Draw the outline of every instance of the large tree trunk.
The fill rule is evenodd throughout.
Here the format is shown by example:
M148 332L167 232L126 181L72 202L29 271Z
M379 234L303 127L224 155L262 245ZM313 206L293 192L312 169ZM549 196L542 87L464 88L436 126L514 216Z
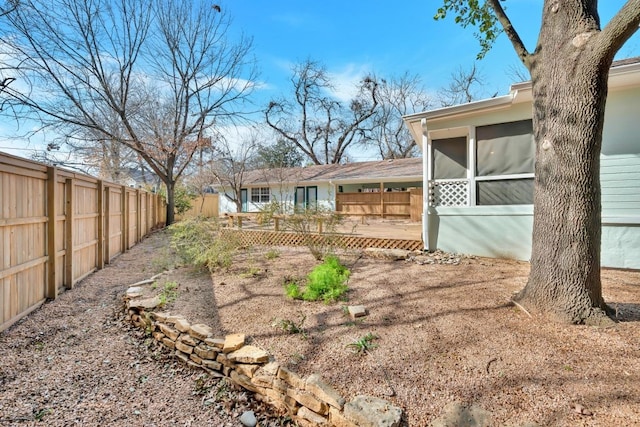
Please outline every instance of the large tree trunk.
M166 226L172 225L175 221L175 182L166 182L167 197L166 216Z
M601 221L600 172L600 157L608 74L612 58L598 58L585 47L588 37L578 39L570 35L581 34L596 27L598 22L579 21L574 17L564 16L561 11L546 18L542 28L535 58L530 67L533 85L534 116L533 121L536 151L533 240L530 277L526 286L515 299L526 307L549 314L562 321L573 323L598 323L605 319L600 274Z

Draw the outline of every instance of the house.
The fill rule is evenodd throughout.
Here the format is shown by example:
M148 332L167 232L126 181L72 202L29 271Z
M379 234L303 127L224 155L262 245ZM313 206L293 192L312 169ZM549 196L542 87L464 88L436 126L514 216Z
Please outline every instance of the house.
M410 196L408 189L422 186L422 158L408 158L343 164L315 165L306 167L263 169L244 172L240 197L243 212L258 212L274 201L278 203L287 214L296 210L321 208L336 211L376 215L409 216L408 210L399 211L400 201L388 201L398 197L408 201ZM229 188L217 187L220 194L220 214L236 212L236 205L229 199L235 197ZM350 209L364 206L365 203L371 205L363 211L351 211ZM376 201L357 204L358 200L368 197ZM343 203L348 196L355 204ZM231 197L224 197L225 193Z
M423 232L425 248L484 256L529 260L531 251L533 216L533 188L535 149L532 132L532 91L530 82L514 84L507 95L465 104L410 115L403 118L423 152L424 189ZM601 157L602 209L602 266L623 268L640 268L640 58L614 62L610 72Z

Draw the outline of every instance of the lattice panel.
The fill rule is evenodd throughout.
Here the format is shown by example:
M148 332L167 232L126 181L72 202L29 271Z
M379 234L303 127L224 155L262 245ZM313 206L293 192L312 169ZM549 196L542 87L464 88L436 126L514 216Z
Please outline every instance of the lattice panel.
M429 205L434 207L441 206L468 206L468 181L458 181L436 182L432 181L429 185Z
M328 244L347 249L386 248L390 249L419 250L423 250L423 243L418 240L388 239L371 237L352 236L340 235L328 235L310 234L306 235L293 233L269 231L239 230L226 229L220 231L224 234L230 233L240 240L243 245L288 246L304 246L309 238L315 243L322 239L326 239Z

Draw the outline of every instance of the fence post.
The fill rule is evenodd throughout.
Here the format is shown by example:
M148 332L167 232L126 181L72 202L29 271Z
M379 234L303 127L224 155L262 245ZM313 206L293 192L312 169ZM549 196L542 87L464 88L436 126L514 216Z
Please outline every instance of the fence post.
M141 238L142 229L142 206L140 190L136 188L136 230L135 243L139 242Z
M110 233L111 235L110 224L111 213L110 202L110 187L107 185L104 189L104 263L109 265L110 261Z
M65 182L66 203L65 204L65 277L64 284L66 289L72 289L74 284L73 270L74 246L73 239L74 235L73 231L74 227L74 189L75 183L73 178L68 178Z
M384 184L382 181L380 184L380 200L381 214L381 218L384 219L385 218L384 191Z
M129 206L128 200L127 187L122 184L122 201L121 205L122 217L121 215L122 223L122 231L121 235L122 239L122 253L126 252L129 247Z
M97 238L98 242L97 249L97 261L96 266L99 270L104 268L104 184L102 180L99 180L97 184L97 209L98 213L97 220Z
M47 168L47 190L46 194L47 198L47 214L48 218L47 233L48 272L46 292L46 297L54 300L57 296L57 284L56 275L57 265L56 261L57 257L56 248L56 205L57 193L56 189L57 185L57 168L51 166Z

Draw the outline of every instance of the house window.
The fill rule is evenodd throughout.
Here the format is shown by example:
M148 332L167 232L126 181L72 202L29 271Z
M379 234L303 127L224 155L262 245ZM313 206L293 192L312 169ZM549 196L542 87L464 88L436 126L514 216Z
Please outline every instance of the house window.
M467 138L461 137L432 140L433 155L433 179L465 179L467 176Z
M260 188L252 188L251 191L251 202L258 203L268 203L270 200L270 191L269 187L262 187Z
M500 205L533 204L533 185L535 150L532 125L532 120L521 121L476 127L476 205Z

